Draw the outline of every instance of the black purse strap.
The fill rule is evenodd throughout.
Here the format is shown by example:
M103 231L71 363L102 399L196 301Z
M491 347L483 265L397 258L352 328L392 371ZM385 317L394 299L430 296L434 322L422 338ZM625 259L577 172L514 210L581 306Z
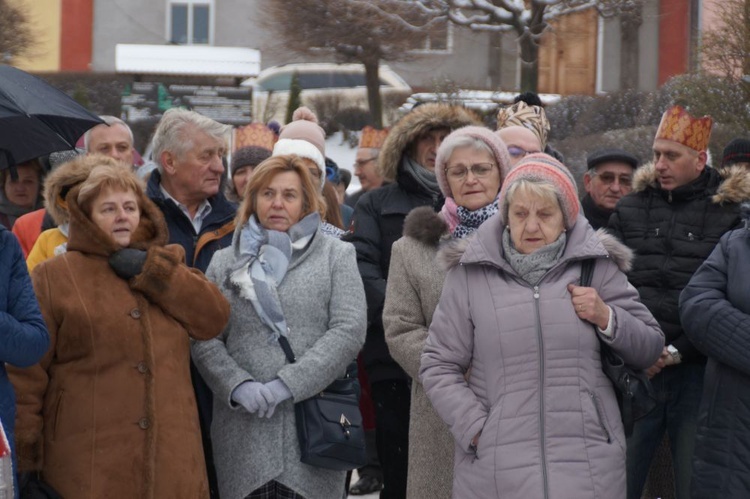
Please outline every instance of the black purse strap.
M590 287L593 277L593 272L595 264L595 260L592 258L584 260L583 259L581 271L580 286L585 287Z
M288 362L292 364L296 362L296 357L291 346L290 342L286 336L280 335L278 339L279 344L284 353L286 357Z

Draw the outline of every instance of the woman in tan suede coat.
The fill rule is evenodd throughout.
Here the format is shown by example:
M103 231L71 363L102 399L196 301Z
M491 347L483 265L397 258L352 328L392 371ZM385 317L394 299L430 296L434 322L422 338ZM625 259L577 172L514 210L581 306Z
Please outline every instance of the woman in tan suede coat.
M26 369L13 369L10 373L18 397L17 438L20 471L41 471L42 479L66 498L208 498L208 490L197 412L189 371L190 337L205 340L216 336L229 320L229 305L215 286L199 272L184 266L184 251L177 245L165 246L168 237L166 224L158 208L146 198L135 176L112 160L102 160L103 164L65 197L71 217L67 253L38 265L31 276L42 313L50 332L50 349L39 365Z

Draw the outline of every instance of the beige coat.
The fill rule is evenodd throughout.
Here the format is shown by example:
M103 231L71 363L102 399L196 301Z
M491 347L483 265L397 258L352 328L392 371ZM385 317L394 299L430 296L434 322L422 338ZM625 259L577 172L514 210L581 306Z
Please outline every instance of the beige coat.
M443 219L428 206L413 210L407 217L404 226L404 236L393 245L383 316L386 340L391 355L412 379L412 393L410 415L407 497L413 499L447 499L451 497L453 470L454 442L448 428L433 409L418 378L420 358L430 324L442 290L445 272L436 261L441 236L449 230Z

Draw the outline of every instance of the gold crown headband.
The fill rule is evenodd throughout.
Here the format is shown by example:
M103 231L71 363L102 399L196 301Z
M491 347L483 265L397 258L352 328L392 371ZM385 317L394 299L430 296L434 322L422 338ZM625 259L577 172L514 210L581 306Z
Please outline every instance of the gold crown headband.
M655 138L673 141L684 145L696 151L705 151L708 147L713 121L710 116L704 116L701 118L693 118L683 107L676 105L667 110L663 115Z
M379 130L369 126L365 126L362 130L359 142L359 148L374 148L378 149L382 148L384 142L388 134L388 129Z
M253 123L242 127L235 129L234 146L235 150L245 147L251 146L262 147L272 151L277 140L275 133L262 123Z

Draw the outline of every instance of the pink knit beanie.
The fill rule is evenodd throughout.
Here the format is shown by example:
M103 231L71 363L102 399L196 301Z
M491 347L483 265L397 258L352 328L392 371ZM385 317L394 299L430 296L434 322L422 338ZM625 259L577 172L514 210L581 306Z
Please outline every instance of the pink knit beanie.
M506 177L500 192L501 208L501 215L506 223L508 219L508 205L507 192L510 186L520 180L528 180L543 181L554 186L563 213L566 230L574 226L580 211L580 203L578 197L578 191L575 180L568 168L551 156L543 153L529 154L517 164Z
M456 144L465 137L470 137L481 141L489 147L500 171L501 185L508 174L510 167L510 157L506 145L498 135L486 128L478 126L465 126L454 131L443 140L438 150L436 158L436 166L435 171L440 189L443 194L446 198L453 198L445 170L447 163L456 147Z
M321 191L326 178L325 155L325 132L318 124L318 120L314 113L307 107L300 107L293 114L293 121L282 127L280 132L279 139L276 143L273 150L273 156L292 154L313 160L321 171L321 182L319 187Z

